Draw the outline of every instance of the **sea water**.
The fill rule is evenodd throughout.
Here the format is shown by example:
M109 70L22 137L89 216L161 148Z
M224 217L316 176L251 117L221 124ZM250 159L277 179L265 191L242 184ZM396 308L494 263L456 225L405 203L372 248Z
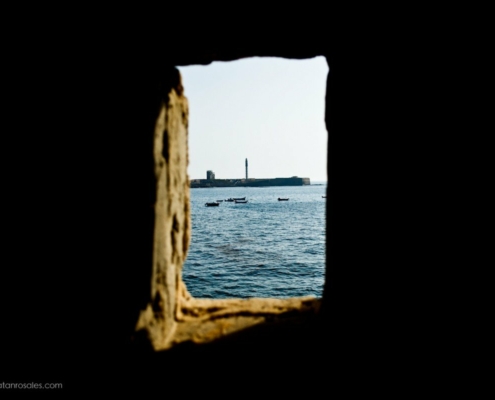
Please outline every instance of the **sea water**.
M255 297L284 298L309 295L321 297L323 292L325 257L325 207L326 183L305 186L261 187L200 188L191 189L192 237L182 275L188 291L196 298L244 298ZM246 197L246 204L222 201L218 207L206 207L206 202ZM278 198L289 198L289 201L278 201Z

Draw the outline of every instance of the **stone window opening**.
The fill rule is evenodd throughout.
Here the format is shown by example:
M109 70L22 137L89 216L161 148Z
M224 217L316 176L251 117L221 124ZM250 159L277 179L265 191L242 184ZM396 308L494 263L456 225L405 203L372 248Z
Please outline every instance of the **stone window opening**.
M144 332L154 351L166 350L183 343L191 342L197 344L209 343L254 326L273 325L314 320L321 311L323 298L303 297L296 297L285 299L263 298L233 299L201 299L191 296L182 279L182 271L191 237L191 223L189 178L187 173L188 159L188 134L189 112L188 102L183 89L180 72L174 67L171 80L175 83L170 91L164 95L155 124L153 151L156 186L155 219L153 242L153 251L151 293L151 300L145 309L141 311L136 327L137 332Z

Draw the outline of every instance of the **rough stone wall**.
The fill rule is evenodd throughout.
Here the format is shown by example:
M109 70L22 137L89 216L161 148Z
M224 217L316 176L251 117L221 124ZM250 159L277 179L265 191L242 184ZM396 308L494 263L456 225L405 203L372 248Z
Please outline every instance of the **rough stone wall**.
M183 93L179 75L178 83L164 98L156 121L153 144L154 170L156 181L155 225L154 229L151 292L151 302L146 310L142 313L136 329L147 329L151 341L157 349L162 347L162 343L168 342L176 327L175 315L178 302L182 265L186 257L190 239L190 226L189 179L187 175L188 155L188 103ZM178 74L177 70L173 71Z

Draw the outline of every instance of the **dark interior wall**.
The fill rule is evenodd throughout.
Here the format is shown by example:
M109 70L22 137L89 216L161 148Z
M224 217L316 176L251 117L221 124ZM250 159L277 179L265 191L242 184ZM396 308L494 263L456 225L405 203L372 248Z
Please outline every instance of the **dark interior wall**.
M128 357L129 336L139 309L147 300L150 271L141 265L150 265L150 229L152 225L153 183L151 160L151 136L158 106L170 87L175 86L173 66L257 56L306 57L325 55L329 61L331 80L328 84L326 121L329 128L329 195L327 199L327 276L324 329L312 329L299 336L308 340L315 331L323 335L311 344L313 360L319 359L326 378L336 370L349 372L347 378L361 369L372 370L376 362L386 360L389 365L402 365L419 346L417 341L410 341L410 332L421 330L414 322L413 303L405 294L418 274L426 271L425 240L426 220L420 195L425 186L417 177L417 151L422 147L415 143L421 106L410 93L415 77L405 70L396 50L402 45L384 35L370 34L369 25L341 25L336 37L334 27L306 20L302 25L295 23L259 30L257 34L225 36L220 29L209 33L206 23L197 39L167 34L142 38L129 34L119 36L118 32L88 41L77 37L68 50L58 36L55 41L34 40L25 46L23 56L16 59L8 75L9 101L5 109L6 142L3 147L4 223L2 341L4 349L5 380L19 378L79 382L85 379L81 360L91 360L94 370L102 373ZM302 354L305 348L288 339L293 346L279 347L287 357L276 366ZM182 357L178 354L158 364L166 369Z
M239 40L239 47L226 40L204 34L198 43L189 43L189 39L158 45L155 41L142 48L139 41L117 42L103 36L101 43L78 41L67 51L59 39L42 48L42 43L32 43L30 58L35 67L17 71L19 78L12 86L10 132L7 146L11 151L5 156L7 197L6 209L10 210L5 223L8 275L4 281L10 290L4 291L7 327L2 335L9 351L3 356L12 376L34 376L73 379L79 359L91 356L109 365L117 364L118 355L128 347L138 312L148 300L150 271L145 267L150 265L154 194L151 143L157 110L170 89L178 84L173 66L256 56L277 56L302 58L324 54L324 40L315 40L311 32L297 42L292 41L294 35L271 37Z

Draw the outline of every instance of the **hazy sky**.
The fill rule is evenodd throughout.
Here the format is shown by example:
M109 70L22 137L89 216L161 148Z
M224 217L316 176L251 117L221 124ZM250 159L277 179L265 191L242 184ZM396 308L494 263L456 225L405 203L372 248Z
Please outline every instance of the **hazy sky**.
M181 73L185 94L189 102L189 164L188 171L190 179L206 179L206 170L212 170L218 179L245 178L245 158L249 163L249 178L307 177L313 181L326 181L327 134L324 122L324 105L326 81L328 66L324 57L302 60L290 60L278 58L252 58L228 62L215 62L209 65L178 67Z

